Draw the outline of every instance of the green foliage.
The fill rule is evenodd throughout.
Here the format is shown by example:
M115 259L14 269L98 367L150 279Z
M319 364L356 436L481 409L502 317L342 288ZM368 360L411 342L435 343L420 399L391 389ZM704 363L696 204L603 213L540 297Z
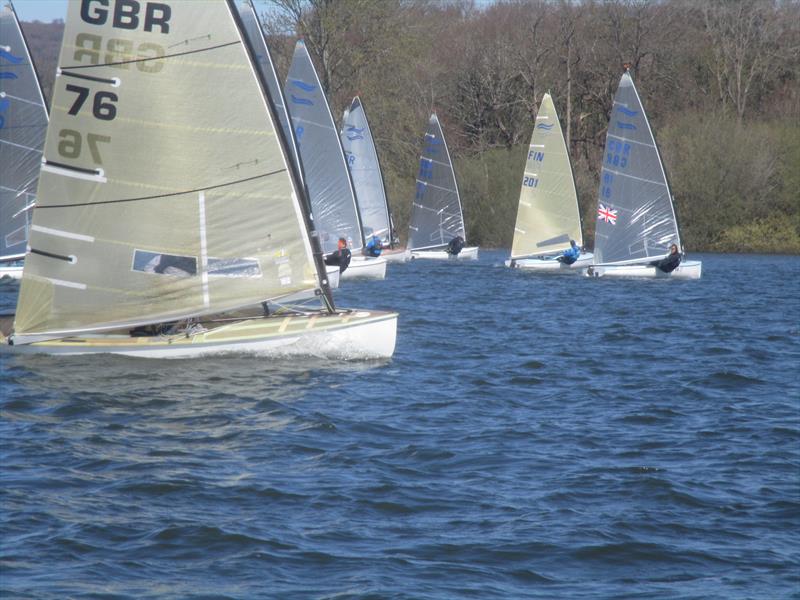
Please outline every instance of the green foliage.
M519 145L509 150L502 148L490 149L474 155L454 159L455 169L464 209L468 242L485 247L509 247L512 239L518 199L527 150L527 146Z
M692 250L780 252L798 248L798 185L796 173L800 151L797 125L780 127L762 122L739 122L733 117L688 113L676 119L661 131L661 146L675 197L685 245Z

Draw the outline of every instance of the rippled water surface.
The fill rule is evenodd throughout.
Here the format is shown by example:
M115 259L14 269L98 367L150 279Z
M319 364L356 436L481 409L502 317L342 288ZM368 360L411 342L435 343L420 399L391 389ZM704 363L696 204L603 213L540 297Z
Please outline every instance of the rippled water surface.
M395 359L376 363L277 362L248 356L172 361L106 357L3 357L0 432L0 596L11 598L744 598L798 598L800 575L800 257L705 255L702 281L643 281L533 275L502 268L503 252L484 252L478 264L419 262L390 266L386 282L346 282L336 297L341 305L397 309L400 313ZM13 307L17 288L2 284L0 306Z

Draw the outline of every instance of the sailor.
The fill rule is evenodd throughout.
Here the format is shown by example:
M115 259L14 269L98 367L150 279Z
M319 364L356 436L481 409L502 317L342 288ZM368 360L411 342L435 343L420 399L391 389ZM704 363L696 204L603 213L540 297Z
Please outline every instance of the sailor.
M446 252L451 255L456 256L460 253L463 248L465 244L464 240L460 235L450 240L447 247Z
M670 254L666 257L660 260L649 263L665 273L670 273L678 267L682 259L681 255L678 251L678 246L673 243L670 248Z
M577 261L580 256L580 249L574 240L570 240L571 247L563 252L562 254L557 257L558 261L566 265L571 265Z
M367 256L373 257L377 257L381 254L383 246L381 241L379 237L372 235L369 239L365 247L364 252Z
M337 250L325 258L325 265L338 266L340 273L344 272L350 263L351 257L351 252L347 247L347 240L340 236L337 246Z

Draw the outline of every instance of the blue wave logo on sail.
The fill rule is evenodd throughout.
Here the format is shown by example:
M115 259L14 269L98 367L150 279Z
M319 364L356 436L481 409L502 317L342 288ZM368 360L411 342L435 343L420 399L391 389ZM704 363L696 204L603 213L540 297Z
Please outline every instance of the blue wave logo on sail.
M6 112L10 105L10 100L5 97L0 99L0 113ZM3 129L5 125L5 115L0 114L0 129Z
M294 94L290 94L290 98L292 103L300 105L312 106L315 104L312 100L295 96Z
M16 79L18 78L17 74L10 72L0 72L0 79Z
M623 106L618 106L617 110L623 114L629 117L633 117L637 115L639 111L629 109Z
M347 130L347 139L351 141L362 140L364 139L363 132L365 128L357 128L353 126L349 126Z
M549 124L541 123L536 125L536 128L539 129L549 132L554 126L554 124Z
M24 58L13 55L10 51L5 51L7 50L0 49L0 58L5 60L12 64L16 65L20 64L24 62Z
M302 80L292 79L291 82L294 86L306 92L311 92L316 89L316 85L303 82Z
M621 121L617 121L617 126L619 129L630 130L637 130L637 128L634 124L630 123L626 123Z

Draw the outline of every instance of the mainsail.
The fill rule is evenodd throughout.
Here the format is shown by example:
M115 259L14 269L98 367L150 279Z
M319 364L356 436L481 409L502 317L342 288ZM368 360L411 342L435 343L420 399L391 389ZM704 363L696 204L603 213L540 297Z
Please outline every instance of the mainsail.
M456 236L466 239L461 203L451 160L437 115L433 113L430 118L424 141L423 153L420 159L419 173L416 182L415 198L412 207L408 247L417 250L444 247Z
M615 97L607 135L603 164L601 172L595 240L595 264L647 262L668 255L671 243L681 248L679 233L670 190L653 134L631 76L626 71L622 76Z
M356 96L344 114L342 129L340 133L341 143L345 154L356 193L361 220L365 236L374 235L379 237L385 246L389 246L392 241L391 223L380 164L367 118L360 98Z
M521 187L517 216L511 252L511 258L558 253L570 247L570 240L575 240L579 247L583 244L576 191L568 152L554 104L549 94L543 94L531 139Z
M116 328L220 312L318 287L318 280L301 199L267 96L242 35L232 0L205 1L201 10L190 0L173 0L168 3L147 3L147 10L137 12L138 2L121 16L100 4L69 3L42 169L15 325L18 342L49 336Z
M326 254L336 251L338 238L346 238L352 250L360 250L365 245L359 217L357 202L336 127L323 90L304 42L300 39L296 45L284 90L302 165L304 179L309 193L315 226L319 234L323 250Z
M35 69L13 8L9 1L0 8L0 262L24 257L35 198L48 119L48 114Z
M248 0L238 6L240 17L243 23L245 35L255 55L256 64L263 80L266 84L268 93L275 107L285 140L291 151L292 160L297 168L298 176L302 176L296 143L293 135L282 89L280 85L276 70L254 7L251 0Z

